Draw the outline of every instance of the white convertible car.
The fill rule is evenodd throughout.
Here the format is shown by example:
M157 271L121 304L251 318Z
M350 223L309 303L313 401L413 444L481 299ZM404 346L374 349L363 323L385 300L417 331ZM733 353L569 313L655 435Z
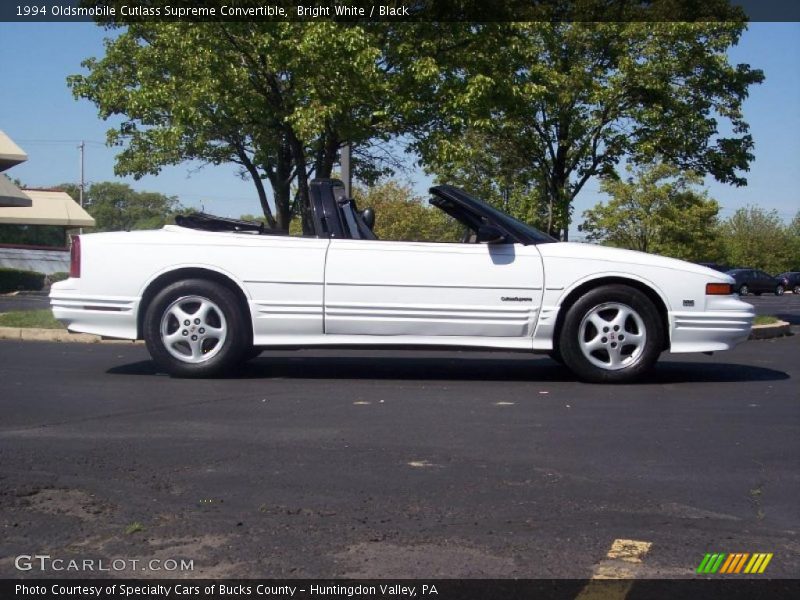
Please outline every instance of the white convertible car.
M664 350L677 353L726 351L749 337L755 310L732 293L733 278L708 268L664 257L582 243L561 243L452 186L432 187L430 203L465 225L462 243L378 241L372 231L372 211L358 211L338 180L314 180L310 190L315 236L291 237L251 223L198 214L178 218L178 224L155 231L104 233L79 236L73 241L70 279L52 285L51 302L55 317L73 331L127 339L143 339L156 364L170 374L189 377L217 375L254 356L263 348L326 346L448 346L543 352L564 363L583 381L625 382L646 374Z

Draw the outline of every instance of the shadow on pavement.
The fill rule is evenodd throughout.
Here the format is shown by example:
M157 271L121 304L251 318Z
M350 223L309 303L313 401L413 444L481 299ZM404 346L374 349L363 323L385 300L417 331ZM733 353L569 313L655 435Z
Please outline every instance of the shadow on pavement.
M790 313L778 313L774 315L774 316L793 325L800 325L800 314Z
M301 379L361 379L499 381L544 381L573 382L577 381L573 374L563 366L549 359L470 359L402 357L309 357L261 356L245 364L223 379L267 379L278 378ZM637 385L701 382L741 382L785 380L790 376L783 371L744 364L664 361L659 363L651 374ZM114 375L154 375L158 373L153 361L141 361L110 368L107 373Z

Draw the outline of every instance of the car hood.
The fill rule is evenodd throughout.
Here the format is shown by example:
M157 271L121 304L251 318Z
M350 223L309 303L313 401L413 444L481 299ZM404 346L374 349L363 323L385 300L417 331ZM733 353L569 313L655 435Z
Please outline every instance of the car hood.
M717 281L729 283L733 283L733 278L726 274L694 263L667 257L637 251L585 243L569 242L558 242L560 243L542 244L537 246L543 257L579 259L609 262L623 264L633 264L652 267L664 268L706 276Z

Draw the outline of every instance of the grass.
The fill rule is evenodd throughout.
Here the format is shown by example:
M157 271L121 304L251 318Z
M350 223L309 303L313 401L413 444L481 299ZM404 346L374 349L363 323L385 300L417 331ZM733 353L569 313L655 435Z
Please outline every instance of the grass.
M763 315L757 315L754 321L754 325L768 325L778 323L779 319L773 316Z
M0 314L0 326L5 327L30 328L61 329L65 329L63 325L53 317L52 312L48 309L37 310L17 311Z
M132 535L144 531L144 527L141 523L137 522L132 522L125 530L126 535Z

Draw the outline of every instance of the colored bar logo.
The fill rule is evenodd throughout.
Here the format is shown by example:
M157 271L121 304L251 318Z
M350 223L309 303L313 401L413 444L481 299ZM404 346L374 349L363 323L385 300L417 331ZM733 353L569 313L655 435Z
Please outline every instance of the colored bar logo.
M764 573L767 566L773 557L773 553L733 553L729 554L723 553L706 553L696 571L699 574L759 574Z

